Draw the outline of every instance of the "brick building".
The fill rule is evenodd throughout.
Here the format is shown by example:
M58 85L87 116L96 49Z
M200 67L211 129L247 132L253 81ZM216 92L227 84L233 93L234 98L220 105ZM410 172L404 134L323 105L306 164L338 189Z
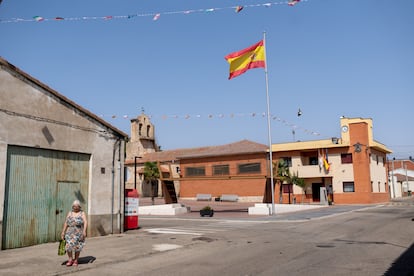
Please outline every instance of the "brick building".
M288 166L290 173L296 175L306 183L304 188L288 183L284 183L275 179L275 197L279 203L319 203L323 195L330 201L337 204L369 203L386 202L390 200L386 157L391 151L384 145L374 140L372 119L356 118L341 118L340 122L341 130L341 136L330 139L276 144L272 144L272 155L274 162L283 159ZM142 167L146 161L156 161L163 172L158 195L162 195L162 181L173 181L177 195L181 198L195 199L198 194L209 194L213 197L219 197L224 194L236 194L241 201L269 202L270 179L269 151L266 145L260 144L246 140L218 146L145 153L135 164L138 168L137 172L141 174L137 179L142 179ZM134 162L130 159L125 164L130 167ZM132 183L130 177L128 183Z

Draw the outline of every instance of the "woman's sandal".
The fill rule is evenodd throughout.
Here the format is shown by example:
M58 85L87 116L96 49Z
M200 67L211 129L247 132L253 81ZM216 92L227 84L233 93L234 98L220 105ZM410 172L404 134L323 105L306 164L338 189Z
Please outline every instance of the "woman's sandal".
M76 260L74 261L73 262L73 266L78 266L78 261Z
M74 263L74 261L72 260L68 260L66 264L67 267L68 265L68 267L73 265Z

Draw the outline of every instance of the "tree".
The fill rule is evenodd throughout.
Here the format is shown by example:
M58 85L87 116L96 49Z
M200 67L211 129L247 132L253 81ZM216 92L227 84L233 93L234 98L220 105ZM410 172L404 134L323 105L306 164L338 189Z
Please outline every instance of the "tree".
M302 198L301 202L303 203L304 195L306 187L307 186L304 179L299 177L298 174L298 172L292 174L291 180L293 184L298 186L302 188Z
M279 194L280 196L279 201L281 204L282 200L282 183L291 184L292 182L291 180L291 176L288 163L283 159L279 159L278 161L273 163L273 169L276 173L276 175L280 182L280 187ZM289 203L290 201L290 193L289 195Z
M144 165L144 181L145 181L150 184L151 188L151 195L152 205L154 205L155 189L156 185L157 185L159 177L160 177L160 173L156 162L145 162Z
M288 163L283 159L278 160L280 161L274 162L273 166L273 170L277 172L277 176L280 180L281 183L289 184L293 184L298 186L302 188L302 198L301 202L303 202L305 190L307 185L304 179L298 176L298 172L291 174ZM282 185L280 185L280 197L282 194ZM290 202L290 192L289 194L289 204Z

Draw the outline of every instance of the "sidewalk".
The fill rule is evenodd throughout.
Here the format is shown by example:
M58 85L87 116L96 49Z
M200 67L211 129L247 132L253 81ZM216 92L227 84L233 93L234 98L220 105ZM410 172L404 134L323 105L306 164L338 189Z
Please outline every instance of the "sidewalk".
M127 260L154 253L154 241L148 233L139 230L130 230L124 233L98 237L87 238L86 245L80 256L78 267L66 267L67 256L57 256L58 242L49 243L26 247L0 251L0 275L64 275L76 273L78 271L88 270L98 266L110 263L118 263ZM209 204L215 210L214 219L226 218L243 219L249 218L248 211L248 207L253 206L254 203L235 202L195 201L180 200L179 203L191 208L191 212L172 217L198 219L202 219L199 214L199 210ZM151 198L140 198L140 206L145 206L152 205ZM165 204L164 199L156 198L154 204L159 205ZM157 243L162 243L163 236L159 236ZM168 243L167 239L163 243Z
M118 263L127 260L150 254L154 251L152 247L151 239L137 239L144 234L135 231L130 234L127 233L111 235L100 237L87 238L85 249L81 253L78 267L66 267L67 256L57 256L58 242L43 244L21 248L5 250L0 252L0 275L63 275L75 273L81 270L87 270L92 269L98 266L113 263Z

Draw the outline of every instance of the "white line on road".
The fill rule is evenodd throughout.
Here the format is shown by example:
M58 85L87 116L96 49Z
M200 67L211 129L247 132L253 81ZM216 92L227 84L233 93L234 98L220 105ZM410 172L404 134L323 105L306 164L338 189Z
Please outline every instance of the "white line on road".
M172 234L187 235L191 235L200 236L206 233L202 231L192 232L182 229L164 228L152 228L150 229L146 229L144 230L150 233L165 234Z

